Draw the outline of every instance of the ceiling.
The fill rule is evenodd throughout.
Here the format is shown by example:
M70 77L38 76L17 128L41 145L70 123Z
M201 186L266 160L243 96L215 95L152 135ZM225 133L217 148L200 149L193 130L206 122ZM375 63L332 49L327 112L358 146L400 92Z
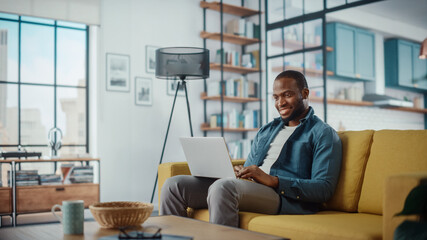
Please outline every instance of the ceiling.
M358 9L387 18L400 21L410 25L422 28L427 29L427 0L387 0L357 7Z

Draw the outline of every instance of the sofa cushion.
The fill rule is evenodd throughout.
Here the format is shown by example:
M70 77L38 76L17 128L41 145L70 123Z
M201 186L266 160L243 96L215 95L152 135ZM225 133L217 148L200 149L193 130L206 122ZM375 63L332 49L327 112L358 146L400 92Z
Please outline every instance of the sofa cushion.
M342 148L343 152L342 165L339 180L334 194L328 202L324 204L324 207L329 210L333 210L351 212L356 212L360 195L361 188L363 180L364 171L369 154L370 147L374 130L366 130L364 131L351 131L337 132L342 142Z
M239 228L246 229L248 229L248 225L251 220L256 217L261 216L268 216L264 214L263 214L248 212L239 212L239 219L240 223L239 224ZM188 212L191 212L190 217L192 217L192 218L204 221L209 222L209 213L207 209L201 209L193 210L192 208L192 210Z
M420 172L427 171L427 130L382 130L374 133L370 156L367 163L358 209L358 212L379 214L383 214L383 199L385 180L392 175L401 173Z
M249 223L249 230L275 235L288 238L295 240L302 239L329 239L327 240L358 239L364 240L371 239L382 239L382 216L372 214L352 213L348 213L328 211L324 211L313 215L287 215L261 216L253 218Z

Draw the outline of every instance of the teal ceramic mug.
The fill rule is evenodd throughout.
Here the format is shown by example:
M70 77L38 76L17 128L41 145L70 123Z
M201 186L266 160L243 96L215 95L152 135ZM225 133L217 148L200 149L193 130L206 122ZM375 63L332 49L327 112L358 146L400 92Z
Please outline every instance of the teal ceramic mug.
M51 210L53 214L63 225L63 230L64 234L83 234L84 218L84 200L74 200L72 201L63 201L61 205L57 204L53 206ZM59 208L62 212L62 218L54 213L56 208Z

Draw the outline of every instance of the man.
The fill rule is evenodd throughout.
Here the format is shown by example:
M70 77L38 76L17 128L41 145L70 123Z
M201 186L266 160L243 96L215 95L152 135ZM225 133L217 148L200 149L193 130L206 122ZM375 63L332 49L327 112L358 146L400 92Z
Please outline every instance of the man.
M341 163L342 153L341 142L335 131L316 116L312 108L307 105L309 92L305 76L299 72L287 70L281 73L276 77L273 87L273 97L280 117L265 125L259 130L253 141L251 151L244 165L235 167L236 176L242 179L217 179L188 176L177 176L167 179L162 189L160 215L170 214L183 216L187 215L187 206L196 209L205 208L209 209L210 222L220 224L239 227L238 211L245 211L268 214L308 214L317 212L321 203L327 201L332 195L337 184Z

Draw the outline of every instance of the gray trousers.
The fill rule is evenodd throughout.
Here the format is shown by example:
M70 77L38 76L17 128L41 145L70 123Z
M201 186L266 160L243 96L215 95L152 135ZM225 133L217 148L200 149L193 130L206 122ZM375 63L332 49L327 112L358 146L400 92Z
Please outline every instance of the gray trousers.
M162 188L161 197L160 215L170 215L187 216L187 207L195 209L203 209L208 208L210 222L235 227L239 227L239 220L238 211L245 211L268 214L277 214L280 207L280 198L273 188L258 183L237 179L233 179L229 178L221 179L204 178L185 175L179 175L167 179Z

